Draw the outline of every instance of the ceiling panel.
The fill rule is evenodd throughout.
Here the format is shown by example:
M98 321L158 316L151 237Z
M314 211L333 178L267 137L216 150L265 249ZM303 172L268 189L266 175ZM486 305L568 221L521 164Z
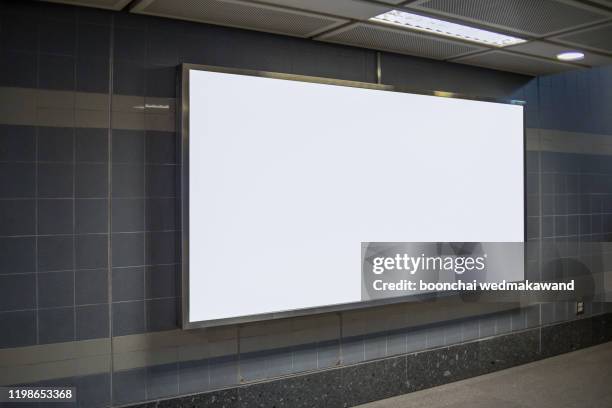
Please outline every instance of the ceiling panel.
M116 10L120 10L128 4L131 0L43 0L49 2L60 3L79 6L91 7L107 9Z
M539 75L554 73L574 69L577 67L570 64L559 63L542 59L495 50L481 54L463 57L454 60L452 61L470 65L474 65L488 68L536 76Z
M146 0L138 3L132 8L132 12L208 23L256 30L302 37L308 37L348 22L346 20L312 13L285 9L279 7L234 0Z
M550 35L562 31L610 19L612 15L604 10L579 3L566 0L426 0L419 0L407 6L431 12L438 13L463 20L482 24L532 36L541 36Z
M609 53L612 53L612 23L563 35L551 38L557 41L580 47L584 47Z
M570 47L541 41L534 41L505 48L505 50L509 50L531 55L555 59L557 54L568 51L572 51L576 49ZM578 64L589 66L598 66L612 64L612 57L581 50L585 55L585 59L575 62Z
M362 1L350 0L310 0L306 1L302 0L262 0L263 2L280 6L284 6L309 11L327 14L354 19L366 19L389 11L392 7Z
M356 23L330 33L322 35L316 39L325 41L394 52L436 59L445 59L484 49L484 48L453 41L405 30L364 23Z

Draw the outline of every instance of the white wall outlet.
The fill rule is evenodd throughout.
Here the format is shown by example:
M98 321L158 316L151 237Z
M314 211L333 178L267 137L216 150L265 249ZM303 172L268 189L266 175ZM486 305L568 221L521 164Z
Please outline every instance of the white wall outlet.
M584 302L582 301L577 301L576 304L576 315L579 315L584 314Z

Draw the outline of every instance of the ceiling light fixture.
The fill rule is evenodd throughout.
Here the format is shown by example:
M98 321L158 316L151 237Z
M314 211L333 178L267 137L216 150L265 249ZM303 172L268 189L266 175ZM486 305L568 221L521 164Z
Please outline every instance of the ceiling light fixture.
M403 27L424 32L428 32L432 34L446 36L497 47L505 47L526 42L526 40L519 38L450 22L397 10L392 10L369 19L370 20Z
M584 59L584 53L577 51L566 51L568 52L564 52L557 54L556 58L559 60L564 61L576 61Z

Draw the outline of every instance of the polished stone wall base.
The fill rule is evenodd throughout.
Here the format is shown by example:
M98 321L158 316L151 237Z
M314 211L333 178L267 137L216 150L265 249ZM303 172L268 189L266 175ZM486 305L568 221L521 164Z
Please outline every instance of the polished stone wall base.
M264 382L247 384L232 388L129 406L135 408L245 408L265 407L286 408L317 407L335 408L348 407L428 388L480 375L587 347L612 340L612 313L539 327L494 337L372 361Z

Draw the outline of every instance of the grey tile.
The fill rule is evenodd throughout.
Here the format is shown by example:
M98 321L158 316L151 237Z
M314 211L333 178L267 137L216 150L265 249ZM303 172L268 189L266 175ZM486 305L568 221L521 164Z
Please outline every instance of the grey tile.
M34 223L35 217L35 201L31 199L24 199L20 200L0 200L0 236L31 235L35 234L35 227Z
M478 319L468 320L463 322L462 327L462 341L470 341L479 338L479 324Z
M114 57L117 59L123 59L144 60L146 47L146 35L144 30L140 29L121 27L116 27L114 32L116 45L114 49Z
M74 164L54 163L40 163L38 166L38 196L42 198L72 198L74 190L73 188L74 182Z
M79 55L102 57L108 60L110 49L110 38L111 34L110 27L105 24L83 24L83 22L80 18L77 26L78 36L78 46L77 51Z
M92 270L78 270L75 274L75 303L78 305L84 305L104 303L108 302L108 273L107 269L96 269Z
M106 303L101 305L81 306L76 306L76 336L77 340L83 340L109 337L109 307Z
M512 321L512 313L506 312L496 315L496 320L495 333L496 335L510 332L512 327L511 325Z
M15 310L34 309L36 306L36 278L34 274L20 274L16 275L0 275L0 312Z
M74 246L73 237L69 236L46 236L38 238L38 255L37 259L39 271L51 271L72 269L74 264L73 263Z
M113 403L118 405L142 401L146 399L146 368L138 368L129 370L113 372L112 384L113 390Z
M145 132L142 130L122 130L114 129L112 132L113 156L113 162L116 163L131 163L130 164L143 163L145 155Z
M100 235L76 235L76 269L92 269L105 268L108 264L108 237L105 233Z
M70 162L74 161L74 128L58 127L46 127L42 126L38 128L38 144L37 149L39 161Z
M427 347L429 348L442 347L445 343L445 327L442 325L436 325L427 327Z
M179 210L178 209L179 201L175 198L155 198L146 200L146 227L147 231L175 230L180 221L177 219Z
M427 331L424 329L420 329L409 329L406 335L407 349L407 353L423 350L427 347Z
M36 238L32 237L20 237L4 238L0 237L0 275L12 273L34 272L36 268L35 262L36 258L35 254Z
M377 334L364 337L364 341L365 359L368 360L386 357L387 337L386 334Z
M448 322L444 328L444 341L446 345L454 344L462 342L462 323L452 322Z
M74 306L74 273L71 271L66 271L64 272L58 272L38 273L38 307L43 308L69 306Z
M386 356L392 356L401 354L405 354L407 352L406 331L402 331L400 332L396 332L388 334L387 339L387 349Z
M4 86L31 88L35 88L37 83L37 58L35 53L3 50L0 55L0 84Z
M127 268L113 268L112 273L113 301L115 302L119 301L142 300L144 299L144 267L131 267Z
M348 406L354 406L372 401L379 400L406 393L409 389L406 383L406 374L407 370L406 361L406 357L395 357L374 362L370 362L342 368L341 380L342 382L341 387L344 398L344 403Z
M145 200L141 198L133 199L124 199L114 198L112 201L112 232L136 232L144 230L145 218Z
M35 161L35 146L36 128L32 126L0 125L0 161Z
M162 266L150 266L146 267L145 274L146 290L145 295L147 299L167 297L174 297L179 296L179 290L180 268L178 265L164 265Z
M177 195L178 191L176 170L177 166L173 165L146 165L146 197L173 197Z
M323 368L339 366L341 361L340 352L340 344L339 340L329 340L327 341L319 342L317 346L317 364L319 369Z
M75 199L75 226L77 234L92 233L104 233L108 232L108 199Z
M147 61L150 63L174 65L178 65L178 49L177 45L180 41L173 32L165 30L154 30L148 29L146 38L147 46Z
M145 306L143 301L135 301L131 302L112 303L112 313L113 335L118 336L141 333L145 332L145 319L144 312Z
M151 265L166 264L172 264L180 262L179 243L178 232L175 232L151 232L146 234L146 263Z
M86 198L102 198L108 196L108 168L106 164L90 164L78 163L76 166L76 173L75 177L76 189L75 193L77 197Z
M155 131L147 130L146 133L146 163L167 164L172 164L177 163L177 159L179 156L177 145L178 141L176 133L174 132Z
M198 393L206 391L209 389L208 359L203 359L201 360L183 361L179 363L179 392L182 394Z
M270 355L267 363L266 370L266 374L268 378L274 378L284 376L295 372L293 364L293 347L283 347L283 348L274 350Z
M113 267L130 266L140 266L144 264L144 233L118 233L112 235L112 259Z
M484 316L486 317L482 317L479 321L479 329L480 337L484 338L495 335L495 316Z
M113 186L112 189L112 193L113 197L144 197L144 186L145 182L144 169L144 165L124 164L113 164L112 177Z
M29 18L25 15L13 14L6 13L1 20L2 27L1 40L2 49L14 51L22 51L37 52L38 48L38 37L37 22Z
M76 47L76 28L74 24L66 24L65 22L52 20L44 20L39 23L39 51L45 53L67 55L74 55Z
M237 357L233 355L229 355L227 356L217 357L209 359L209 371L210 385L211 389L221 388L237 384L238 382L238 366Z
M251 382L266 379L269 364L269 360L271 356L271 351L265 350L267 351L262 351L246 353L241 353L240 358L240 382Z
M74 90L75 86L75 60L73 56L50 55L41 54L39 57L39 78L38 83L40 88L56 90Z
M349 364L353 364L361 362L365 360L365 349L364 340L362 336L354 336L356 337L346 338L342 339L341 349L342 363L344 365Z
M148 65L145 70L146 80L145 84L146 96L155 97L163 97L174 98L176 95L176 89L175 85L176 77L176 70L175 66L159 65Z
M298 372L311 371L317 369L317 343L310 343L306 344L295 346L293 350L293 371L297 373Z
M104 162L108 160L108 146L109 142L107 129L93 128L76 128L76 160L82 162Z
M162 299L146 300L147 331L153 331L172 330L180 327L179 320L179 298L170 298L168 299Z
M108 59L103 57L87 56L79 56L76 61L76 90L81 92L102 93L108 93L110 79Z
M43 235L54 234L71 234L74 232L73 219L73 211L74 201L71 199L42 199L38 201L38 233Z
M38 310L39 343L44 344L71 341L75 340L74 309L72 306L67 308L48 309Z
M113 93L116 94L140 96L144 96L145 92L145 70L143 61L122 59L115 59L113 66Z
M146 381L147 397L149 399L163 398L178 394L178 363L169 363L171 364L166 364L147 367L147 377Z
M81 408L102 408L110 405L111 392L110 387L110 373L102 373L78 377L76 381L78 406Z
M34 197L35 191L35 163L0 163L0 198L29 198Z
M512 331L522 330L526 328L526 315L523 309L518 309L520 310L516 310L511 313L511 323Z
M28 346L36 344L36 311L22 311L18 312L12 312L0 313L0 348L21 347Z
M541 322L543 325L552 323L554 320L554 305L551 303L544 303L540 305L541 315Z

